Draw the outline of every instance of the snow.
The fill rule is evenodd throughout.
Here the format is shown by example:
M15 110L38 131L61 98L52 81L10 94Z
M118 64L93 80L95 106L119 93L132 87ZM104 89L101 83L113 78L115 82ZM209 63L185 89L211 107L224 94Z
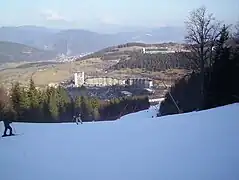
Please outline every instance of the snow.
M204 111L156 118L151 117L156 115L156 108L152 107L148 110L135 113L124 116L120 120L111 122L105 122L85 123L80 125L72 124L35 124L13 123L16 132L25 134L13 137L0 138L0 179L5 180L69 180L73 179L102 180L183 180L234 180L239 179L239 173L238 169L239 165L239 103Z

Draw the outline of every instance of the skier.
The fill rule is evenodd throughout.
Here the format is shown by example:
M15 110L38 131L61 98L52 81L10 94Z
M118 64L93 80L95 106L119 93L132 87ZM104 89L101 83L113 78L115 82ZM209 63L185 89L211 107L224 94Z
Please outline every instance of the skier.
M3 136L10 136L15 134L12 133L12 127L10 125L12 122L8 120L3 120L5 129L4 132ZM9 129L10 130L10 134L8 135L7 134L7 130Z
M81 115L80 112L77 118L76 116L76 123L78 126L79 120L82 125Z

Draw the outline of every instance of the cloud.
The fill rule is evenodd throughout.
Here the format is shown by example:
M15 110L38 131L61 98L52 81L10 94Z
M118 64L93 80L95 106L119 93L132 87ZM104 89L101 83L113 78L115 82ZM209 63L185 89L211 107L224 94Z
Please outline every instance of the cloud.
M44 9L41 13L41 14L46 20L51 21L63 21L61 20L65 21L68 21L66 17L62 16L61 14L56 11L49 9L45 10Z

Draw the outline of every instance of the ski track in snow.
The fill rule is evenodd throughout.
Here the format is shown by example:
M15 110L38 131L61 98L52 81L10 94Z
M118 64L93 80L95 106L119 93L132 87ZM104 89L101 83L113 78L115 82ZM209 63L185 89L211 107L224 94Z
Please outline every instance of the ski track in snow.
M40 124L14 123L13 125L18 133L25 133L22 135L0 139L0 180L69 180L74 179L101 180L179 180L239 180L239 174L239 103L218 108L201 112L195 112L184 114L168 116L157 118L151 118L156 115L155 108L123 116L119 121L107 122L84 123L79 125L73 124ZM1 125L1 132L3 129L3 125Z

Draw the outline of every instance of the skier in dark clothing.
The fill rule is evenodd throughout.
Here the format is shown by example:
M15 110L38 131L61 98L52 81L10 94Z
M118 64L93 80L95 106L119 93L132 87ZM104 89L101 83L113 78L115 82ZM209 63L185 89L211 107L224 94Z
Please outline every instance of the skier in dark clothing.
M9 133L10 136L15 134L12 133L12 127L10 125L12 122L8 120L3 120L5 128L3 136L7 136L7 131L9 128L10 131L10 135Z

